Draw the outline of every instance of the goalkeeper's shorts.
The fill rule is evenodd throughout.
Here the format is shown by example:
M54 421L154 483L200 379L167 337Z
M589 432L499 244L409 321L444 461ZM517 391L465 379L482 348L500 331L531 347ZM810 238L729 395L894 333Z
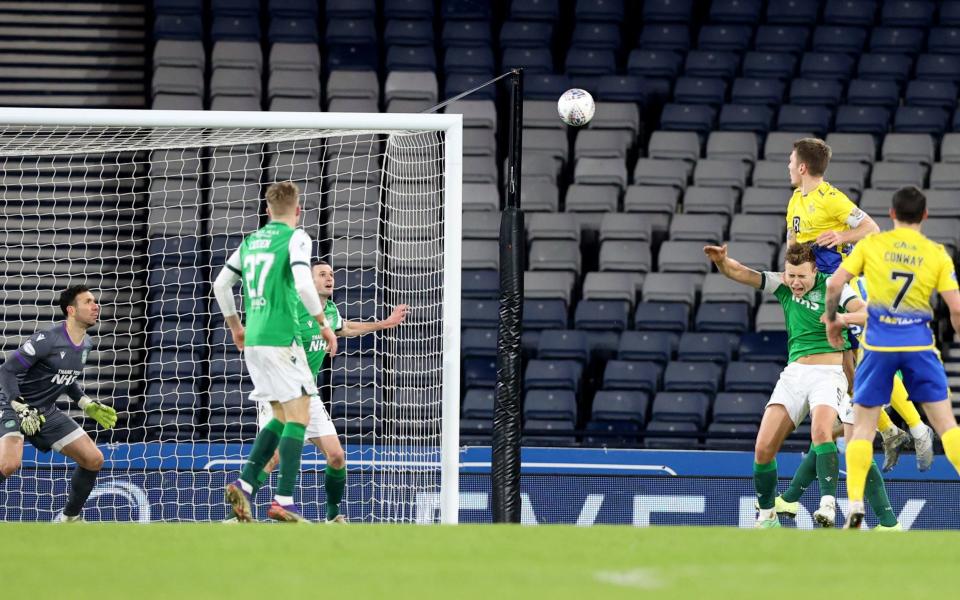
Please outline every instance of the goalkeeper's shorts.
M286 347L258 346L247 347L244 352L246 364L255 389L250 394L250 400L262 403L276 401L282 403L288 402L304 396L311 396L318 393L315 380L308 363L303 347L298 342Z
M37 449L43 452L55 451L59 452L67 445L86 434L77 422L58 409L44 415L45 421L35 436L25 436L20 430L20 420L8 403L4 402L0 406L0 438L8 436L22 437Z
M310 399L310 420L307 426L306 430L305 439L311 439L332 435L338 435L335 426L330 418L322 400L319 395L313 395ZM263 402L258 404L258 418L259 428L263 429L266 425L273 417L273 412L269 403Z

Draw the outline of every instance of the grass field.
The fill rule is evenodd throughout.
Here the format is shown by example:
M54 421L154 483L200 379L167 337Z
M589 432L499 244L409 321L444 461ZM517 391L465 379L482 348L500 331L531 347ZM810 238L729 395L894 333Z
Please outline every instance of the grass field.
M380 598L577 598L591 600L598 598L815 598L824 593L847 598L950 598L960 560L960 532L910 532L898 534L837 531L755 531L727 528L512 526L310 526L193 524L103 525L0 524L0 589L4 598L254 598L277 600L299 597Z

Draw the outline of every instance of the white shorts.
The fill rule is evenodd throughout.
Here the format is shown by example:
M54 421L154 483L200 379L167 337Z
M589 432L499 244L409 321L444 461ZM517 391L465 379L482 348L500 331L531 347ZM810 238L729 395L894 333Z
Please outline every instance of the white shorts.
M839 416L841 423L848 425L854 425L854 410L852 400L848 393L844 393L843 397L840 403Z
M312 439L331 435L336 436L337 432L335 427L326 410L323 401L319 395L313 395L310 399L310 420L307 426L305 437L307 439ZM258 420L259 428L263 429L266 425L273 417L273 412L269 403L265 402L258 403Z
M783 405L796 426L800 425L813 407L821 405L831 406L839 415L842 398L846 395L847 382L841 365L807 365L794 362L788 365L781 373L779 379L767 405Z
M254 388L250 395L250 399L259 403L267 403L274 401L285 403L304 396L312 396L318 393L315 380L310 370L303 347L295 343L288 347L252 346L245 349L245 360Z

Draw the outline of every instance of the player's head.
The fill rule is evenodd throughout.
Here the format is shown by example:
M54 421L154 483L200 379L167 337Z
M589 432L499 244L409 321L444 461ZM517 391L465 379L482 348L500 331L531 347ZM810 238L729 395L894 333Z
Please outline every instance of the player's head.
M334 273L332 267L327 263L323 261L314 261L311 268L314 283L317 290L318 294L324 298L331 298L334 286Z
M267 212L271 219L280 219L284 220L299 217L300 213L299 199L300 191L297 185L291 181L285 181L272 184L268 187L265 195L267 203Z
M96 301L94 294L85 285L73 285L61 292L59 299L59 306L63 314L68 320L72 319L86 327L92 327L98 320L100 308Z
M801 138L794 142L788 166L791 185L796 188L801 186L803 177L821 178L825 175L832 153L831 149L823 140L815 138Z
M811 290L815 283L817 273L815 256L811 244L794 244L788 247L785 258L783 281L791 290L796 297L801 297Z
M926 198L920 190L913 186L909 186L898 189L893 195L892 200L892 206L889 213L891 218L900 223L907 224L918 224L927 218Z

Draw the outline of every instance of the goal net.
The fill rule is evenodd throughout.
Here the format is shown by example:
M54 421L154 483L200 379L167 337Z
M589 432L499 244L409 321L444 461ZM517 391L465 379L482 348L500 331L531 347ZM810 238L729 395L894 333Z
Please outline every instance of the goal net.
M0 109L0 166L3 200L0 242L3 348L6 357L32 334L62 319L55 299L67 285L86 284L102 305L99 325L90 330L94 346L81 380L87 394L118 409L117 428L104 432L63 396L57 405L83 424L107 458L84 514L87 520L200 521L224 519L223 486L237 476L257 432L257 407L248 397L252 388L242 356L234 346L212 297L211 282L243 237L266 223L264 189L272 182L294 180L301 190L302 226L314 240L314 258L328 262L335 272L334 300L346 321L383 320L398 303L411 306L406 322L399 327L340 341L340 353L321 368L320 390L347 452L348 483L341 511L355 521L456 522L459 382L460 116ZM22 469L0 486L0 520L50 520L63 508L72 463L55 453L39 453L26 444ZM307 442L298 496L309 519L324 516L323 456ZM274 486L266 485L256 500L262 518Z

